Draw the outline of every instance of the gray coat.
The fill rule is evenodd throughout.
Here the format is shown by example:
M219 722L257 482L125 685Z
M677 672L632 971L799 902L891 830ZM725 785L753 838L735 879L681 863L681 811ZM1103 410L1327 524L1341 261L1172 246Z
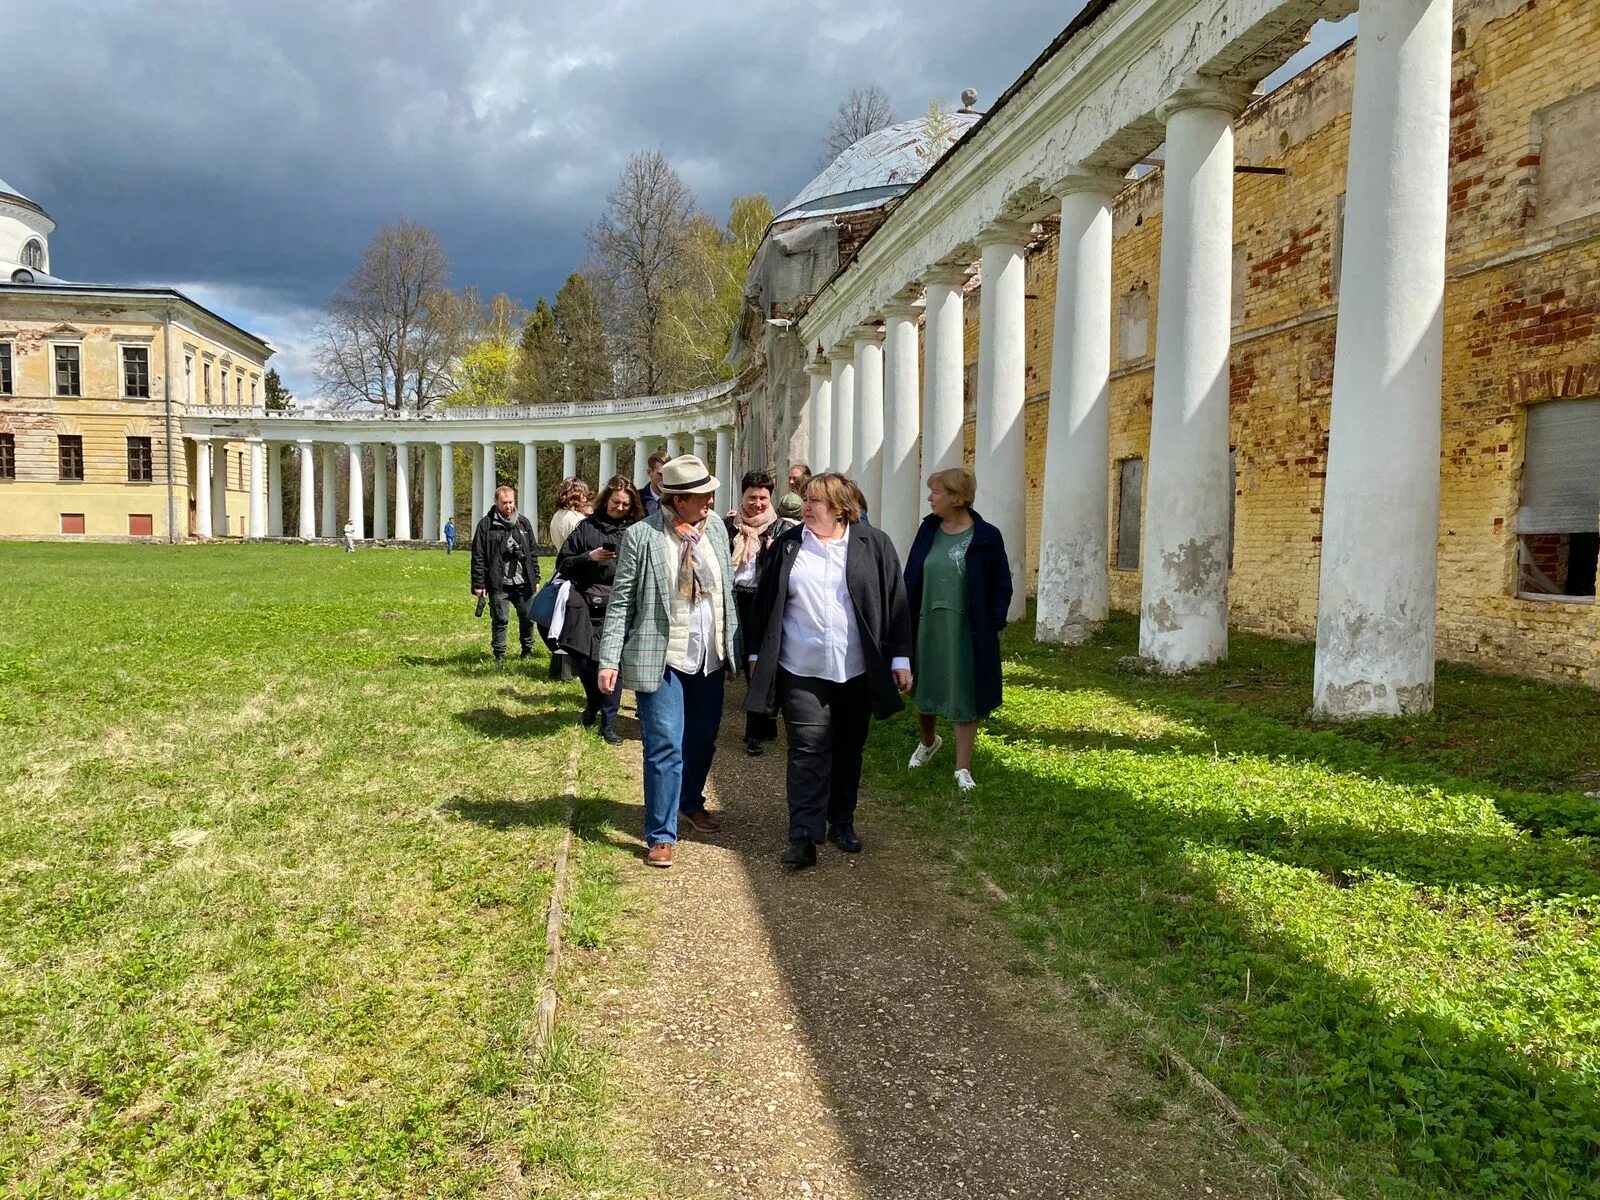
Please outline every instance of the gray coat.
M661 509L628 528L619 546L612 591L601 638L599 667L619 670L619 686L646 693L656 691L664 677L670 632L671 601L677 578L679 542L664 525L667 514ZM737 619L727 535L722 521L712 513L705 522L704 539L713 552L722 581L724 617L720 650L728 665L736 664Z

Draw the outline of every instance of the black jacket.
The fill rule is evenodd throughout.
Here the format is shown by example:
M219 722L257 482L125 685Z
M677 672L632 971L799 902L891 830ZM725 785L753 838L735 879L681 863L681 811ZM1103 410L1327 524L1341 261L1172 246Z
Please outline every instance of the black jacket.
M895 657L910 658L913 636L900 562L891 539L883 532L858 522L850 527L846 563L846 584L857 623L874 714L881 718L899 711L904 704L890 672ZM757 647L758 661L752 672L745 707L751 711L774 714L778 709L777 686L789 576L805 530L801 524L780 535L768 550L773 560L762 567L753 628L746 631L746 646Z
M1005 627L1013 592L1011 571L1001 532L973 511L974 530L966 555L967 613L973 648L977 707L980 716L986 716L1002 703L1002 690L999 633ZM920 617L924 566L940 524L940 517L930 514L922 523L908 555L905 580L913 632Z
M654 492L653 484L648 482L639 490L641 499L645 510L645 516L653 515L659 508L661 503L661 497Z
M492 509L476 526L471 543L471 587L473 591L484 590L491 594L505 593L507 554L520 557L523 583L517 590L537 591L539 586L539 568L535 550L536 538L531 525L521 513L516 513L509 522L499 514L498 509Z
M595 513L576 526L557 553L556 572L572 584L562 629L557 644L560 648L587 658L598 658L599 642L615 572L616 560L596 561L587 557L590 552L608 544L615 550L626 530L634 521L630 518L613 518L603 513Z

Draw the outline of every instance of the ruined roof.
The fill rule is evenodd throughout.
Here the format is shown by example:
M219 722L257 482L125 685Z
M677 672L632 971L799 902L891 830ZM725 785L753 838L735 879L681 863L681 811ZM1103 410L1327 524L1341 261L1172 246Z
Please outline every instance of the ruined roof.
M0 201L10 201L37 212L48 218L48 213L39 205L8 184L4 179L0 179Z
M947 126L937 145L929 145L926 117L894 124L863 137L847 148L778 213L776 221L789 221L853 211L879 206L909 190L945 151L982 117L980 113L965 108L945 114Z

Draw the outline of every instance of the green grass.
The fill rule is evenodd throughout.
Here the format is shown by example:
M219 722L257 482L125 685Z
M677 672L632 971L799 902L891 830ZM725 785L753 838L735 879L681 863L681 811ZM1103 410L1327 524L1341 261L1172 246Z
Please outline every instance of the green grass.
M980 790L961 800L949 782L949 754L921 774L905 773L912 723L903 715L868 744L873 794L898 806L1010 894L1003 913L1022 941L1070 981L1091 974L1150 1012L1163 1035L1324 1178L1349 1197L1571 1197L1600 1195L1600 952L1594 928L1600 887L1600 803L1582 794L1600 785L1600 694L1441 667L1437 710L1427 717L1337 727L1309 721L1311 648L1236 634L1228 663L1177 680L1125 673L1118 661L1135 650L1136 623L1119 617L1094 644L1071 649L1033 645L1027 621L1006 638L1006 705L987 726L974 767Z
M0 631L0 1179L14 1196L474 1196L490 1192L601 1196L656 1195L653 1178L614 1143L606 1119L612 1101L606 1052L563 1032L541 1057L528 1043L544 957L544 926L576 691L529 669L497 675L487 669L487 623L471 620L464 556L288 547L1 546L6 613ZM575 860L572 930L581 946L614 942L627 932L615 846L581 841ZM583 820L617 802L615 766L598 745L585 754Z

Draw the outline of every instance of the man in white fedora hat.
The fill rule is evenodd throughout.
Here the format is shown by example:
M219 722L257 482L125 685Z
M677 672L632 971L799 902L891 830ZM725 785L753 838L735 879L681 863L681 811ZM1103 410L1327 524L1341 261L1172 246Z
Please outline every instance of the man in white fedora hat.
M627 530L619 545L612 592L601 639L598 684L607 695L620 686L635 690L643 741L646 862L664 868L672 865L680 814L700 832L715 833L721 824L707 812L704 791L722 715L725 680L735 661L736 611L727 535L722 519L708 519L719 482L696 455L681 455L661 467L661 508Z

